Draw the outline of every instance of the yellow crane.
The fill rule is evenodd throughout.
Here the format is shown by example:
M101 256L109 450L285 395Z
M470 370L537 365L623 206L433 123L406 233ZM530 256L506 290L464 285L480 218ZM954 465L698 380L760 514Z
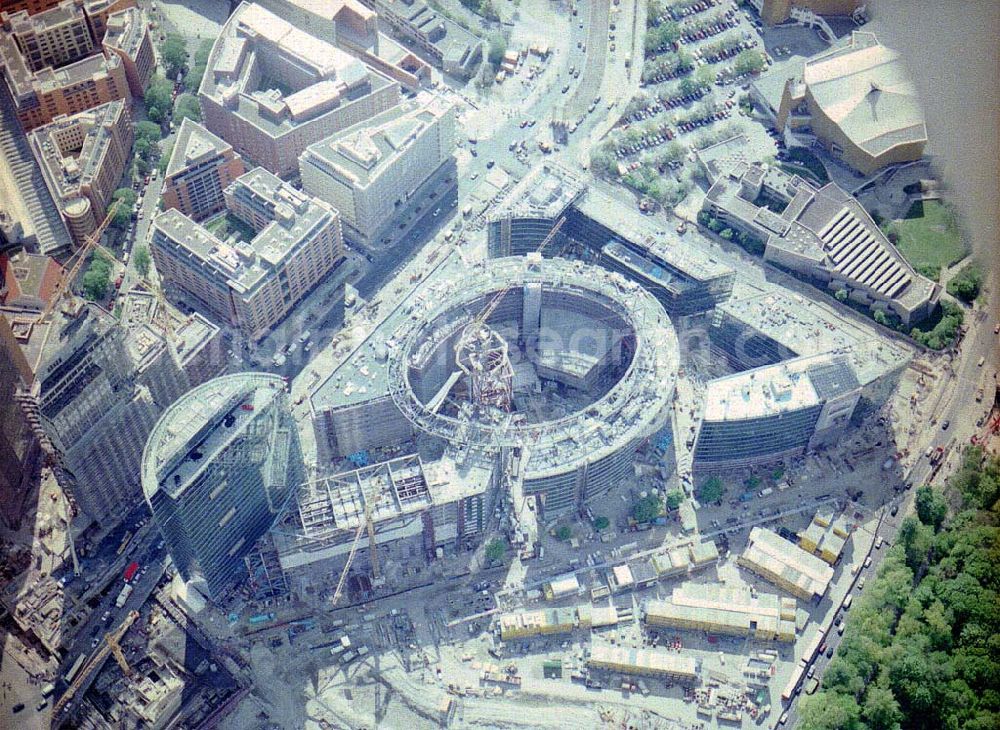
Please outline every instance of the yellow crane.
M100 667L106 659L109 652L113 653L118 663L127 675L131 675L131 670L120 647L120 640L138 618L140 613L136 610L132 610L118 627L105 635L105 640L81 669L66 690L55 704L53 708L53 719L58 720L60 714L63 710L72 700L91 673Z
M372 566L373 576L377 578L380 572L376 551L376 543L374 526L370 508L380 500L381 494L376 495L371 501L362 492L363 506L363 518L354 535L348 556L340 576L333 596L331 600L331 607L335 607L339 601L350 569L357 552L362 535L367 531L369 539L370 559Z
M106 216L90 235L89 234L82 245L72 253L62 270L62 274L55 287L52 295L42 312L37 321L40 324L45 322L52 314L78 275L91 250L97 248L110 257L113 262L117 257L99 243L100 239L113 217L120 202L115 201L109 209Z

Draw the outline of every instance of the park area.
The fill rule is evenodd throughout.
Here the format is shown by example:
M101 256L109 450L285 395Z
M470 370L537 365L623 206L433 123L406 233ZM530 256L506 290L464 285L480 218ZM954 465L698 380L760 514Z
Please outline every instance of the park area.
M217 238L222 241L226 241L230 236L235 235L240 241L248 243L254 238L256 234L252 228L243 221L231 213L226 213L206 222L203 226Z
M936 281L942 268L951 266L966 256L967 252L955 211L951 206L936 200L914 202L904 219L890 223L890 236L906 259L921 273Z

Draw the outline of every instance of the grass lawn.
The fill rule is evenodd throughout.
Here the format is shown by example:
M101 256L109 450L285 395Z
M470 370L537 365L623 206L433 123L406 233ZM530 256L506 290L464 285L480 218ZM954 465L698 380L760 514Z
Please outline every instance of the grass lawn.
M243 242L249 242L254 238L255 234L254 230L247 224L243 221L230 213L226 213L203 224L205 228L219 239L224 241L230 236L234 234Z
M898 248L911 264L919 271L935 278L942 267L947 267L961 260L967 253L964 241L953 210L939 201L918 201L913 204L905 218L892 224L898 232Z

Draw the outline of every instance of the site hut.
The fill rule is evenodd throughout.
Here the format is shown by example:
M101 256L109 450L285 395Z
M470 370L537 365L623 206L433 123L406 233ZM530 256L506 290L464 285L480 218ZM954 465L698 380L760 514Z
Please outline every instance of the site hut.
M822 598L826 593L833 576L834 569L822 560L769 530L761 527L753 527L746 546L738 560L738 564L793 595L807 602L812 602Z
M840 515L835 518L831 512L820 512L816 513L809 525L798 533L799 545L803 550L817 555L830 565L834 565L838 561L846 543L850 536L849 527L845 515Z
M654 650L632 649L601 644L590 647L587 663L590 668L625 674L645 675L693 685L699 681L700 673L700 662L696 658L662 650Z

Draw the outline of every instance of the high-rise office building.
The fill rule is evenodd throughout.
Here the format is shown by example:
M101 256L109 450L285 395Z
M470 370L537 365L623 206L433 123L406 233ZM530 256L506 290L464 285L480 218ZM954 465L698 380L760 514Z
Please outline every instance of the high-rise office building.
M136 382L137 369L125 343L125 331L111 315L96 305L88 304L52 338L36 376L32 396L38 407L42 423L56 456L60 482L81 509L96 521L119 519L129 507L140 500L138 469L142 446L156 419L158 408L149 390Z
M34 472L40 452L39 445L28 420L19 403L19 396L32 380L33 375L10 326L6 318L0 314L0 518L10 527L19 524L22 506Z
M243 558L271 525L290 490L305 478L302 456L285 382L280 376L262 373L239 373L219 377L193 389L166 410L151 433L143 455L141 468L143 491L180 575L187 581L203 581L210 596L217 597L245 573Z

